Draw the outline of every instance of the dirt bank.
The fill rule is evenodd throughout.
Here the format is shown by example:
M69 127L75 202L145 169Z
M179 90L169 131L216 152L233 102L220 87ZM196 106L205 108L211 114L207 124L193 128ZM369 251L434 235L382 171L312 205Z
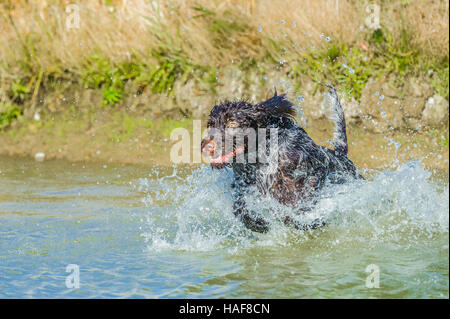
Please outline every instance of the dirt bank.
M96 110L73 110L65 114L41 114L39 121L33 120L17 122L5 132L0 132L0 155L33 156L39 152L45 153L45 159L66 159L72 161L91 161L148 164L172 165L169 154L173 142L170 141L170 132L177 127L185 127L192 133L192 119L180 116L171 118L157 117L148 114L117 111L109 110ZM373 133L357 125L349 125L348 132L350 147L350 158L361 168L377 168L390 167L414 159L422 159L426 166L448 172L449 149L448 145L449 135L447 128L426 130L421 132L395 131L383 133ZM332 137L332 127L327 119L317 119L306 122L306 129L317 143L329 146L328 142ZM203 119L202 126L207 123Z

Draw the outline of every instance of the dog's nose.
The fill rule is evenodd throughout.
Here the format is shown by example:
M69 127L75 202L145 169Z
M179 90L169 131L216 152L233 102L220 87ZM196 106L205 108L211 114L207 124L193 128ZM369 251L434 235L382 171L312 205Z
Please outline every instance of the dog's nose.
M211 137L210 137L202 140L201 144L201 148L202 152L203 153L208 156L212 156L213 155L215 150L216 144L213 138Z

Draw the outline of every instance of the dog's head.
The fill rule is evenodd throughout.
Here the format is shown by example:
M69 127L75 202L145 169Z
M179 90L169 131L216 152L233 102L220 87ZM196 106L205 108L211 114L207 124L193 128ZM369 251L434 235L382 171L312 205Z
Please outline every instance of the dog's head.
M291 102L286 99L284 94L279 96L275 93L273 97L259 104L252 104L246 101L227 101L213 107L210 114L207 126L208 128L208 136L201 143L201 149L204 154L212 157L211 164L212 168L222 168L226 165L234 162L236 157L241 155L243 160L249 151L249 145L256 148L258 132L258 129L265 128L290 128L294 123L295 111Z

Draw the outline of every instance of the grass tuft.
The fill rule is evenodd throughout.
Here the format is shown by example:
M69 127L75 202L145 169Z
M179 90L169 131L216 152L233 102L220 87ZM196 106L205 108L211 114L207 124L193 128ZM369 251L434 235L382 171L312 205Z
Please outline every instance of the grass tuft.
M22 115L22 111L18 105L12 104L0 103L0 130L4 129L11 125L14 120L19 119L20 119Z

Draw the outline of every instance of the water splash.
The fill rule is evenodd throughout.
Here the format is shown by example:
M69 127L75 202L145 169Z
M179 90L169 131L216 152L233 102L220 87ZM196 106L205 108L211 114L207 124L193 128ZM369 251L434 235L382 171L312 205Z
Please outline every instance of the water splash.
M294 209L286 207L269 197L264 197L255 190L246 195L248 208L258 212L271 221L272 227L268 234L258 234L247 230L233 215L230 188L233 177L229 170L212 170L206 166L202 166L185 177L175 170L170 176L139 180L139 188L147 194L143 200L149 208L143 234L150 251L173 250L200 251L211 251L222 248L231 253L244 248L263 245L295 245L309 240L311 234L327 233L332 239L325 244L331 246L346 243L351 245L356 241L362 242L367 246L373 246L384 242L411 245L422 240L430 240L437 234L448 233L449 185L439 187L430 181L430 174L418 159L390 170L369 172L369 178L365 181L356 181L343 185L336 185L325 187L316 206L308 213L301 215ZM288 215L302 223L309 223L319 218L327 222L326 226L314 231L301 231L284 226L279 217Z

